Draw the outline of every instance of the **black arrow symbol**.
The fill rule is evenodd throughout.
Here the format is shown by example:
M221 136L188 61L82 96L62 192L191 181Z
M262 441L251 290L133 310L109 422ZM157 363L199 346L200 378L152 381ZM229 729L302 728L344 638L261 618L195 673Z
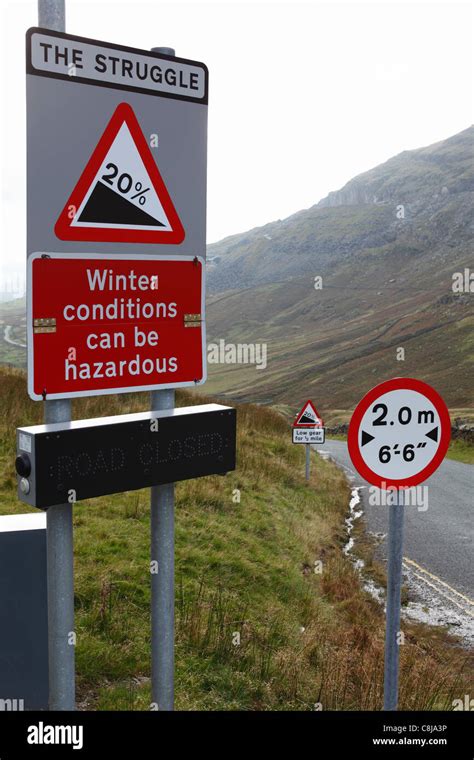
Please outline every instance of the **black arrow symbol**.
M371 435L364 431L362 431L361 434L361 446L363 446L373 440L374 440L374 436Z
M438 427L433 428L430 432L429 432L424 435L436 442L438 441Z

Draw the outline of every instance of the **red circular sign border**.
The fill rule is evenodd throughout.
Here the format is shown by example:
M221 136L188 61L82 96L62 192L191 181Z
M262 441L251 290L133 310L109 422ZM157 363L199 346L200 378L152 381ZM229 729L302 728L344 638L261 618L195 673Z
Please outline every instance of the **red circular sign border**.
M400 377L385 381L371 389L361 400L356 407L351 419L348 432L348 449L351 460L359 474L370 483L380 488L384 487L407 488L418 485L432 475L442 462L447 451L451 437L451 422L448 409L443 399L430 385L417 379ZM439 445L435 455L429 464L418 473L408 478L395 480L382 478L368 467L360 454L358 440L358 432L362 418L369 406L380 396L391 391L400 389L413 390L426 396L436 408L440 418L441 428L441 433Z

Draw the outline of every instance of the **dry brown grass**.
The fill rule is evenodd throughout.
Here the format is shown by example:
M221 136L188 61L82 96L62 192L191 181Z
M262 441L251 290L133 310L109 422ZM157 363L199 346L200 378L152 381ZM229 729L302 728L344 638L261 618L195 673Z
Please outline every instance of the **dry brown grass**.
M362 589L358 575L341 551L346 538L344 526L350 492L342 475L330 462L315 461L309 486L304 479L304 448L291 445L288 425L280 414L264 408L245 405L238 408L238 470L225 478L209 477L178 484L176 521L177 615L177 705L179 709L314 709L319 702L324 710L381 710L383 681L384 616L381 607ZM75 507L77 661L80 703L99 709L147 709L149 704L149 528L148 493L141 491L82 502ZM469 655L439 630L403 622L406 643L401 648L400 707L404 709L451 709L453 700L473 691ZM0 512L25 511L16 499L13 467L15 426L42 422L42 404L27 400L23 372L0 371L2 397ZM148 396L140 394L85 399L74 403L74 418L123 413L147 408ZM202 396L186 392L178 395L179 405L205 402ZM233 489L241 490L241 503L232 502ZM323 574L314 573L316 560L323 561ZM236 632L241 638L238 646L233 639Z

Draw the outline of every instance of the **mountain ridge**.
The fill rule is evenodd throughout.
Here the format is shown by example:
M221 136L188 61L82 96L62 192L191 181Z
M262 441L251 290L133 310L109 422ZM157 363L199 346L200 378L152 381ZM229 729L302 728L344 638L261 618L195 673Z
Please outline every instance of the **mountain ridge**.
M269 365L263 373L246 366L210 366L210 390L241 399L256 398L266 403L287 403L295 397L303 403L311 385L326 398L332 408L352 405L374 381L399 374L421 376L433 382L454 407L473 403L469 379L474 355L472 293L453 293L453 275L472 264L474 180L474 127L427 147L404 152L358 176L311 207L286 218L209 245L208 284L208 338L268 343ZM407 348L404 364L394 360L397 347ZM316 292L314 286L316 276L322 277L323 288Z

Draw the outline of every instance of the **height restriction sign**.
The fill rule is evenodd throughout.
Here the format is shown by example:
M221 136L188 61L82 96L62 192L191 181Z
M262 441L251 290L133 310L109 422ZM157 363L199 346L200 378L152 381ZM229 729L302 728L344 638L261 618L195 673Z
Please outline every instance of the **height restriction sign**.
M27 32L27 92L28 256L35 252L105 253L117 256L133 253L205 257L206 179L208 73L205 65L199 62L84 38L45 29L33 28Z
M429 477L441 464L449 445L451 430L449 412L443 400L433 388L424 382L410 378L394 378L373 388L358 404L351 419L348 434L348 448L353 463L360 475L372 484L384 489L388 487L402 488L418 485Z

